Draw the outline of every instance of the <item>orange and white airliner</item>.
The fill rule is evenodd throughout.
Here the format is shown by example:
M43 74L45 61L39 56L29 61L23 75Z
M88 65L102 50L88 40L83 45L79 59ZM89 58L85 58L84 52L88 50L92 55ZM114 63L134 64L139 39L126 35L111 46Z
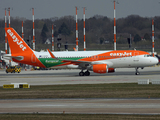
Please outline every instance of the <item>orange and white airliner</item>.
M37 52L32 50L13 28L5 28L5 32L6 31L9 44L11 50L11 54L7 54L3 57L7 57L9 58L15 62L20 63L47 68L52 68L59 69L57 68L63 69L61 68L76 69L80 69L79 75L82 76L87 76L91 75L89 71L92 71L96 73L108 73L115 72L115 68L135 68L136 72L135 73L136 75L140 74L138 70L138 68L143 68L148 66L152 66L158 63L158 59L155 57L149 56L151 55L147 52L135 50L120 50L112 51L114 50L106 51L71 51L51 52L48 48L48 52ZM84 72L82 71L87 70Z

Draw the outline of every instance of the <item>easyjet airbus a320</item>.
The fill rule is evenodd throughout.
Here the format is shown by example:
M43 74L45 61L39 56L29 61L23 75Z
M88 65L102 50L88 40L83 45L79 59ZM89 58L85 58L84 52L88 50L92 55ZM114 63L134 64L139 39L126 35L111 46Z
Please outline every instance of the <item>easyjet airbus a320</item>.
M6 31L9 44L11 50L11 54L7 54L4 56L9 58L15 62L37 66L47 68L52 68L59 69L57 68L79 69L82 71L78 73L81 76L87 76L91 75L89 71L92 71L96 73L106 73L115 72L115 68L135 68L135 74L138 75L139 73L138 68L143 68L148 66L152 66L158 63L158 59L154 57L150 56L151 55L147 52L135 50L131 50L101 51L70 51L56 52L52 52L48 50L47 52L37 52L32 50L18 34L13 28L5 28L5 32ZM83 71L86 70L85 72Z

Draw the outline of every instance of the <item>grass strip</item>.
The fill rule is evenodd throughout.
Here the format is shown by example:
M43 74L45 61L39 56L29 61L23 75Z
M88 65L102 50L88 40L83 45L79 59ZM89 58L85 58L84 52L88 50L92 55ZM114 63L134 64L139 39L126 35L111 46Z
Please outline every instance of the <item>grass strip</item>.
M13 114L15 115L11 114L2 114L4 115L0 115L1 120L23 120L21 119L26 120L45 120L43 119L52 120L107 120L105 119L112 120L125 120L123 119L128 120L128 119L131 120L159 120L160 118L160 116L158 115L114 115L98 114L46 114L48 115L44 114L29 114L31 115L25 114Z
M27 99L46 98L160 98L160 86L158 85L151 85L153 84L145 85L139 85L136 83L113 83L109 84L88 84L68 85L53 85L33 86L29 87L31 88L23 89L22 88L16 89L5 89L2 87L0 87L0 99Z

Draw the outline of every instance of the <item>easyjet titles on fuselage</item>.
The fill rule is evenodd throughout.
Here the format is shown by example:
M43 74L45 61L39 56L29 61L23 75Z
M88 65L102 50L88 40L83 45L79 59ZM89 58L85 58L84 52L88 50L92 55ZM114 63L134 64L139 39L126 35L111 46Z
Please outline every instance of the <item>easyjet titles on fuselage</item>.
M16 42L18 46L23 50L21 51L25 51L26 47L22 44L24 43L18 39L13 33L14 32L11 32L10 28L9 30L8 28L7 33L9 33L9 34L12 38L14 43L15 42Z
M124 52L122 53L110 53L110 56L132 56L132 52L126 53L128 52Z

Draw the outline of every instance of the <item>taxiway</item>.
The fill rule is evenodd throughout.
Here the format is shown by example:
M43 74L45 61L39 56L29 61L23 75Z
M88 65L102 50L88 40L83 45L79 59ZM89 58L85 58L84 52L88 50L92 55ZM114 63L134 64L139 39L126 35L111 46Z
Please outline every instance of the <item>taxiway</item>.
M71 84L90 84L109 83L136 83L139 79L143 79L156 80L160 78L160 67L147 67L143 69L139 69L140 73L140 75L135 75L135 69L133 68L118 68L117 67L116 72L113 73L99 74L91 72L91 75L89 76L80 76L78 75L80 71L81 70L48 70L38 71L40 70L33 71L27 70L29 71L23 71L20 73L5 73L5 71L0 71L0 86L3 86L3 84L18 83L27 83L31 85L52 85Z
M96 114L160 114L160 99L86 99L82 99L16 99L0 100L0 114L7 113L63 113L73 113ZM4 84L17 83L27 83L31 85L50 85L73 84L83 84L116 83L137 83L138 80L141 79L158 80L160 79L160 67L147 67L142 70L140 68L140 75L135 75L135 69L131 68L121 68L117 69L115 73L97 74L92 72L90 76L79 76L78 74L80 70L57 70L35 71L23 71L20 73L10 73L6 74L5 71L0 70L0 86L3 86Z

